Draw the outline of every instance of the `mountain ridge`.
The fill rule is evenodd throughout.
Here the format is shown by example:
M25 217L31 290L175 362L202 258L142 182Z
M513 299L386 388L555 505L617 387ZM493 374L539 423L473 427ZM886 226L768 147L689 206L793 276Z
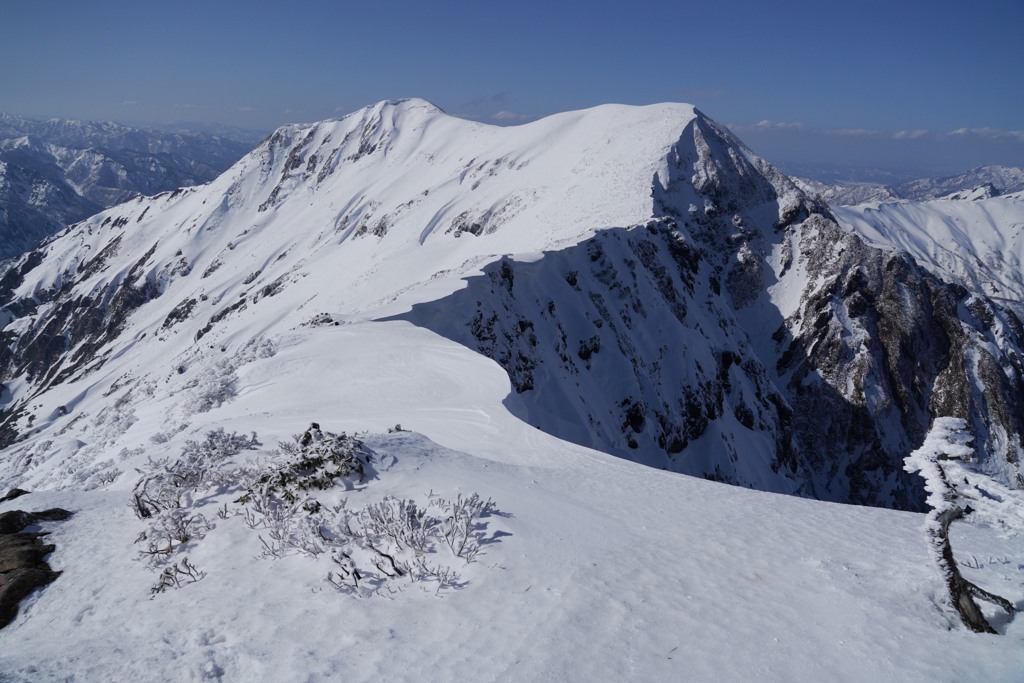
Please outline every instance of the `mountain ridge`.
M804 196L791 181L690 105L608 106L568 113L507 129L452 118L423 100L383 101L335 121L283 127L212 184L131 201L66 231L14 267L0 284L7 307L3 380L19 390L3 415L11 436L57 428L59 402L27 421L28 395L87 381L113 359L135 357L132 376L152 374L141 359L159 347L181 367L214 367L219 353L247 354L257 338L326 317L333 320L385 319L458 293L483 270L492 283L477 303L466 301L443 316L465 327L439 330L492 357L508 371L515 391L530 400L540 380L527 381L519 366L547 367L547 384L570 398L589 342L598 369L616 347L637 381L634 389L592 391L569 402L597 401L598 408L576 410L602 437L584 444L700 476L834 500L918 509L920 485L902 471L901 456L925 435L937 386L975 426L992 472L1010 483L1015 478L1022 419L1012 388L1020 385L1019 330L999 307L975 296L974 332L956 322L965 295L841 231L826 207ZM546 301L535 301L528 316L515 294L519 262L544 261L543 252L568 250L607 231L649 232L653 239L609 239L610 254L589 253L575 270L586 275L591 320L561 342L565 359L533 355L527 331L540 323ZM973 348L994 324L1005 376L987 369L988 398L1004 408L989 411L973 384L977 371L949 349ZM653 307L651 322L677 327L694 351L659 352L629 320L643 318L644 305ZM893 269L914 286L923 306L892 308L891 298L905 285L885 278ZM913 330L943 330L927 365L913 357L929 337ZM649 369L681 364L695 369L682 384ZM642 261L651 295L645 299L631 290ZM542 417L551 405L536 402L528 419L565 434ZM834 421L807 421L826 406ZM545 348L559 348L559 336L550 330ZM629 360L634 348L660 356ZM746 450L757 465L736 467ZM506 342L481 345L481 335Z
M922 514L807 499L920 509L922 482L902 462L937 455L951 435L926 430L933 415L955 415L956 453L977 458L943 465L956 474L941 488L974 510L951 533L964 578L1017 604L1023 598L1019 466L1012 461L1020 411L1019 323L997 303L944 279L900 249L875 247L710 119L686 107L602 108L527 127L498 129L382 102L340 120L281 129L210 184L133 199L82 221L12 263L0 279L0 483L33 492L0 504L0 512L61 507L75 515L43 529L59 579L22 603L14 623L0 631L0 667L11 680L239 679L297 681L419 676L425 679L744 679L819 676L860 680L1013 679L1023 661L1019 620L985 611L996 636L968 633L947 593Z

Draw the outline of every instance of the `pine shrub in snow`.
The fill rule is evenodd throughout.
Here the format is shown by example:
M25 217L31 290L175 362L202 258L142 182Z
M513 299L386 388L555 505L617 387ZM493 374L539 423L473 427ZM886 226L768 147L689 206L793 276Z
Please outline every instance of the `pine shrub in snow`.
M365 475L365 465L369 465L369 453L365 450L361 441L344 433L336 434L323 432L316 422L307 431L292 442L283 442L278 445L288 459L284 464L260 475L255 483L257 487L269 487L269 491L280 495L290 503L298 499L302 492L312 489L325 490L334 486L338 479L362 481Z

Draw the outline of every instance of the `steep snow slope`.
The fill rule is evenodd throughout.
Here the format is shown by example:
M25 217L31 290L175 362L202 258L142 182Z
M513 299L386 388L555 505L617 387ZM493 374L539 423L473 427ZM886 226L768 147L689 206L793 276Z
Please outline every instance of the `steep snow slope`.
M1024 315L1024 269L1024 197L1012 195L1003 197L987 197L975 199L945 199L923 202L900 202L870 203L833 209L842 226L854 231L873 245L896 248L909 254L917 261L944 279L1014 308L1019 316Z

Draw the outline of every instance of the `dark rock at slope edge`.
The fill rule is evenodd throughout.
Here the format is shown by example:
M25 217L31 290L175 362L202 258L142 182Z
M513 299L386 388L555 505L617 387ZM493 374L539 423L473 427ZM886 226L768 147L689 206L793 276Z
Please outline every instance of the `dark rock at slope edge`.
M70 517L72 513L59 507L39 512L9 511L0 514L0 628L4 627L16 617L20 602L33 591L54 581L62 573L53 571L45 560L46 556L55 549L54 545L45 543L43 539L49 534L41 532L21 532L25 527L41 521L61 521Z

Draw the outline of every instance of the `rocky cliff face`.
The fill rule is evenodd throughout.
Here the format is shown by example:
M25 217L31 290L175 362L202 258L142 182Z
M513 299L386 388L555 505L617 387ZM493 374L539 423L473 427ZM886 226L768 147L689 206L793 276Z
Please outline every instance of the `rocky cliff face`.
M707 120L696 119L670 152L669 177L654 179L654 219L646 224L601 232L591 240L526 264L506 259L447 300L420 306L409 318L480 350L507 369L525 420L562 437L660 467L744 485L837 501L920 510L924 494L917 480L903 472L903 457L921 442L933 417L951 415L967 418L979 436L983 469L1021 487L1022 412L1021 325L1013 313L957 285L946 284L901 253L873 248L838 226L828 209L805 198L780 173L747 153L730 135Z

